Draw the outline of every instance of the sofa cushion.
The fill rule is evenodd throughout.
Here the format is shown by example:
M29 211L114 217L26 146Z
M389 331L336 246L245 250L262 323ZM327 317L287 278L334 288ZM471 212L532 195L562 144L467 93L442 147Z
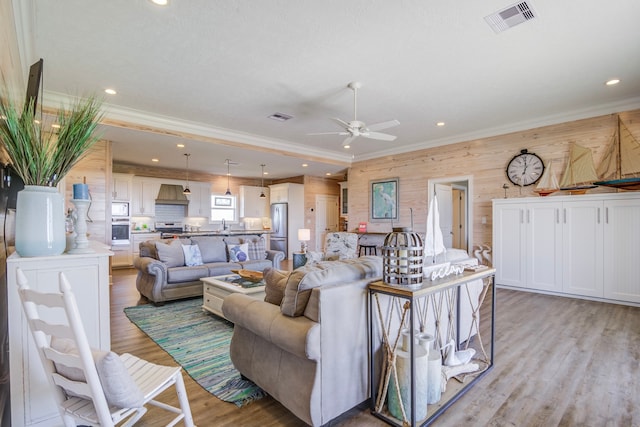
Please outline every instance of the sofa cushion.
M213 263L208 263L203 265L208 269L207 277L219 276L223 275L232 274L232 269L241 269L242 265L238 263L224 262L215 262Z
M184 241L181 239L169 239L167 242L163 241L156 241L155 244L159 261L166 263L169 268L183 266L185 265L185 257L182 249L182 245L191 243L188 240Z
M262 271L266 268L272 267L273 263L269 260L265 259L251 260L247 261L238 263L241 264L243 269L251 270L256 271Z
M382 257L366 256L360 258L335 261L325 261L313 265L300 267L292 272L288 278L284 296L281 306L281 311L284 315L295 317L303 314L310 297L311 289L322 286L330 286L370 278L380 277L382 273Z
M182 249L184 254L185 260L185 266L197 266L203 264L201 253L197 244L193 244L191 245L182 245Z
M282 271L274 268L268 268L264 270L265 294L265 301L279 306L282 302L288 279L291 273L286 271Z
M242 244L227 244L227 248L229 255L229 260L232 262L242 262L250 260L248 253L248 246L247 242Z
M186 266L170 268L167 271L167 283L169 284L173 283L190 282L197 281L204 277L208 277L209 271L207 266L202 265L200 266L196 266L186 267Z
M214 236L199 236L192 238L192 242L198 245L202 256L203 263L222 262L228 261L225 242L222 237Z

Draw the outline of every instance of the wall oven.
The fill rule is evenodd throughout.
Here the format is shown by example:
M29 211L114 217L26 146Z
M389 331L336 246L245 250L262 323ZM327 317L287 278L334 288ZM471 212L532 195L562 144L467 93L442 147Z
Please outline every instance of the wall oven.
M129 245L130 241L130 223L129 218L112 218L112 245Z

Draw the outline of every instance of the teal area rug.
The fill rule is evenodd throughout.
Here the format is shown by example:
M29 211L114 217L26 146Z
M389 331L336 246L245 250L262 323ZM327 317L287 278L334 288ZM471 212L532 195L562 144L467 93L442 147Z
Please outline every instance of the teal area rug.
M150 304L124 308L124 312L131 321L171 356L199 384L206 390L223 401L230 402L240 406L263 397L267 394L250 381L242 379L238 371L234 368L229 356L229 349L233 328L233 324L221 318L202 310L202 297L166 303L164 306L157 307Z

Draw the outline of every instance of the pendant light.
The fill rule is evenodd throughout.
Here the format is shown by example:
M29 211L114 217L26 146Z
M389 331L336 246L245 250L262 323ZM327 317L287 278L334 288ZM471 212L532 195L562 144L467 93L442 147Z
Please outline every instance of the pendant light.
M261 192L258 198L266 198L266 196L264 192L264 170L265 164L261 164L262 171Z
M229 167L230 165L230 161L231 160L227 159L225 161L227 165L227 189L225 193L225 195L230 196L231 194L229 182L230 178L230 171Z
M185 153L184 155L186 158L186 168L187 172L186 173L186 188L184 189L183 194L188 195L192 194L189 188L189 159L190 155L189 153Z

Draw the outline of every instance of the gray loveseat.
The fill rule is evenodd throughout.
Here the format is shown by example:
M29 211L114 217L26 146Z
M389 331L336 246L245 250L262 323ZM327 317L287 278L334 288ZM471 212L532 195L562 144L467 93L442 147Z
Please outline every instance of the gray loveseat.
M140 243L140 256L134 260L134 266L137 270L136 287L140 294L155 304L160 304L166 301L202 295L202 285L200 278L230 274L232 269L243 269L262 271L268 267L279 268L285 254L280 251L266 250L264 239L257 236L200 236L184 239L150 240Z
M322 425L367 399L369 395L368 358L367 284L382 276L382 258L372 256L339 261L328 261L302 267L292 272L285 272L274 269L265 269L266 293L265 302L240 294L233 294L225 298L222 309L226 318L235 324L230 349L231 361L241 374L253 381L303 421L314 426Z

